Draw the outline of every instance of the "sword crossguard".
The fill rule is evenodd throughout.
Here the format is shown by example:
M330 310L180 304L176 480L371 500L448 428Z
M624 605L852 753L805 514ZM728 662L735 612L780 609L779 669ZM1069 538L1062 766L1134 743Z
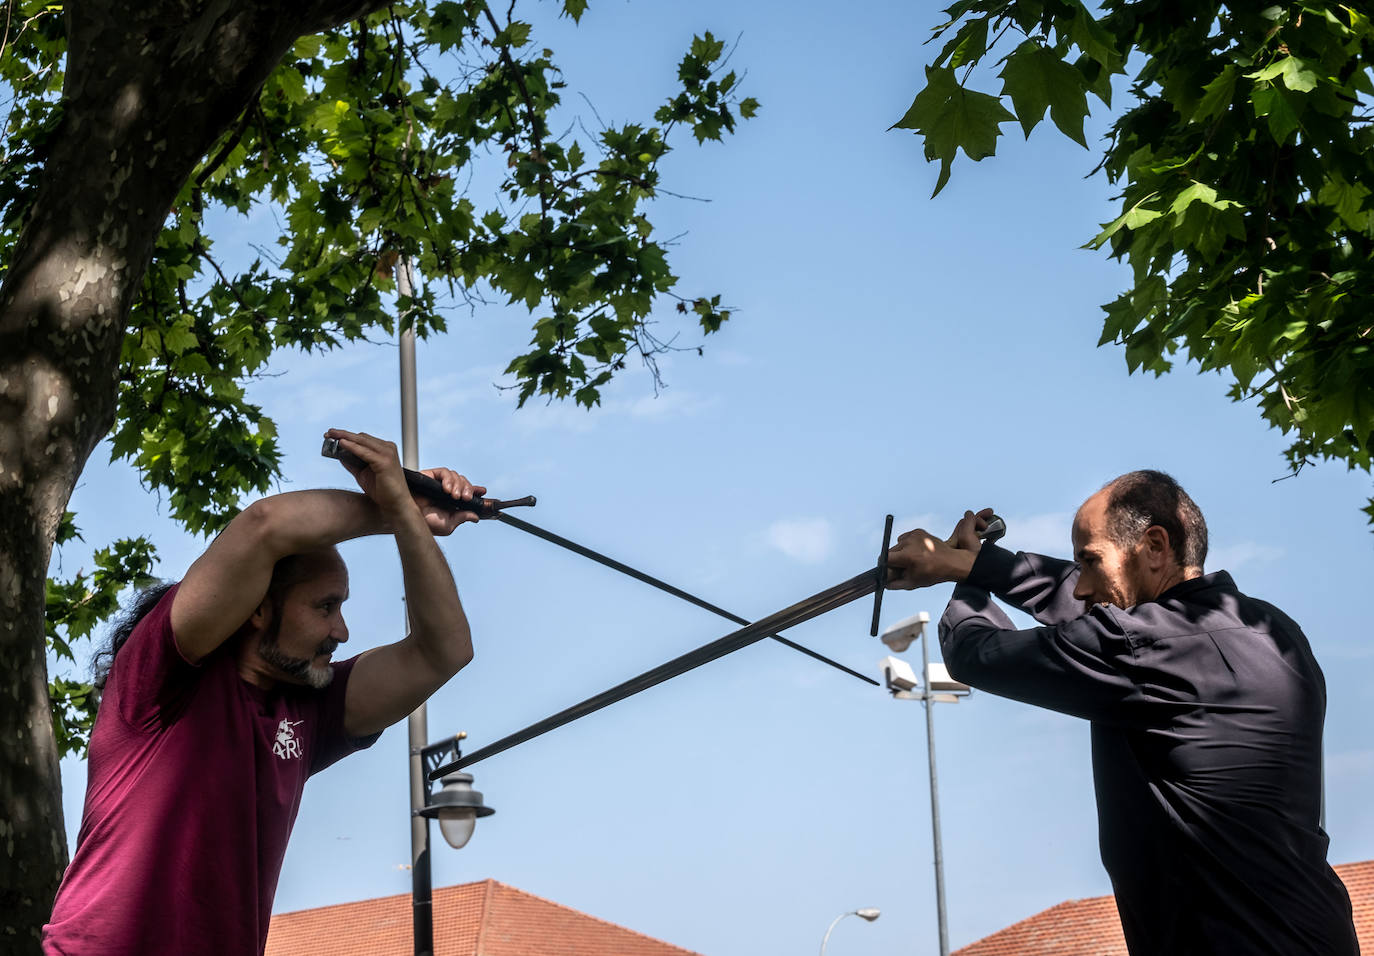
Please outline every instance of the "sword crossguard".
M883 593L886 587L887 573L887 562L894 517L890 513L886 518L882 546L875 571L876 583L871 629L871 636L877 637L878 633Z
M887 574L887 559L893 523L893 515L887 515L882 548L875 571L877 588L875 592L874 607L870 635L876 637L878 633L883 592L886 586ZM1005 521L999 516L994 514L989 519L985 528L977 533L979 538L986 543L993 543L1003 537L1007 531Z

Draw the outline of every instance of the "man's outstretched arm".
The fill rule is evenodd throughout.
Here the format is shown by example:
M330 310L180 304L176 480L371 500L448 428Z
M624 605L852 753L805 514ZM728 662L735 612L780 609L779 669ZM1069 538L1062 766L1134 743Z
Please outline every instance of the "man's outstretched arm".
M1100 607L1087 614L1060 600L1065 570L1072 571L1072 565L1047 559L1055 575L1032 574L1033 562L977 540L977 529L992 511L966 512L947 541L920 529L901 535L898 546L889 551L889 588L908 589L952 581L957 585L938 629L945 662L952 676L982 690L1087 719L1125 720L1141 697L1140 690L1123 668L1131 661L1131 651L1120 622L1108 607ZM1016 595L1027 603L1021 606L1061 618L1052 625L1019 631L990 598L993 591ZM1012 565L1022 568L1022 574L1011 574Z

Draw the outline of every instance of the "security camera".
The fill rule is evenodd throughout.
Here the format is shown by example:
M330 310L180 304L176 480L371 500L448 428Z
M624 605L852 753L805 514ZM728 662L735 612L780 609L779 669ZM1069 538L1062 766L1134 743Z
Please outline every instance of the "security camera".
M898 622L885 630L881 636L882 642L895 653L901 653L907 650L911 643L922 635L924 629L930 618L928 612L922 611L915 615Z
M885 677L887 688L894 692L915 690L920 686L916 676L910 665L902 659L893 656L889 656L882 659L879 663Z

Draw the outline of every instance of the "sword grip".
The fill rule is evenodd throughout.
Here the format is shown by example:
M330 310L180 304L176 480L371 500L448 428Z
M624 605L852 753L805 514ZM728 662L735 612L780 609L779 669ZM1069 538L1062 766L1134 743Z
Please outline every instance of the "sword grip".
M1001 517L994 514L989 520L986 528L982 531L978 532L978 537L986 543L991 543L995 542L1004 536L1007 530L1005 522Z
M445 510L473 512L480 519L493 519L506 507L534 506L537 499L533 496L506 501L482 497L475 497L466 501L454 497L447 493L439 481L414 470L402 468L407 485L412 493L421 495ZM325 438L321 452L322 456L336 459L356 467L367 467L364 461L341 447L339 440Z

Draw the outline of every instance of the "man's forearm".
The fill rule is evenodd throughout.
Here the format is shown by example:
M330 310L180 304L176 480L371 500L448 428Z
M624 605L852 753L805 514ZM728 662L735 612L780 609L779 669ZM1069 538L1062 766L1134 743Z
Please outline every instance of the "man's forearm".
M249 506L263 513L265 545L277 557L325 548L350 539L390 531L388 524L375 503L364 494L336 489L316 489L278 494Z
M1013 553L994 545L982 549L967 582L988 591L1036 618L1042 624L1053 624L1079 617L1087 610L1085 603L1073 596L1078 571L1072 562L1024 552Z
M411 638L420 652L436 671L446 679L470 661L473 654L470 629L449 567L433 535L417 510L412 517L407 514L393 530L400 556Z

